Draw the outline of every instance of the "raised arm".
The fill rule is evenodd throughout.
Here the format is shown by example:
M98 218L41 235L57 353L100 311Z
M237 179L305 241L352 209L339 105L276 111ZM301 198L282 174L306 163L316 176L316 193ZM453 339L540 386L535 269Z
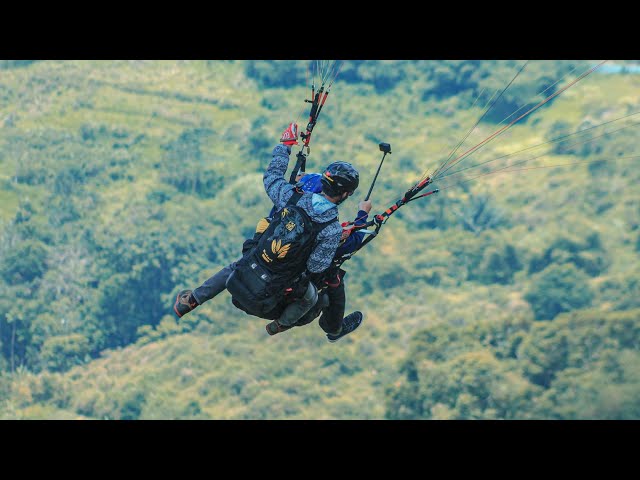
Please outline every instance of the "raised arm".
M272 159L269 164L263 176L264 186L267 194L278 210L284 206L291 196L293 191L293 186L286 181L284 176L288 167L290 151L290 147L285 145L279 144L274 147Z
M336 253L338 257L351 253L359 248L364 238L365 234L357 230L353 230L346 239L339 247ZM354 222L356 226L364 225L368 220L368 214L372 207L371 200L359 202L359 210Z
M272 153L272 158L263 176L264 186L267 194L274 204L277 210L283 207L291 196L293 191L293 186L287 182L284 176L288 167L292 145L296 145L298 136L297 129L297 124L291 123L283 133L281 137L281 144L275 146Z

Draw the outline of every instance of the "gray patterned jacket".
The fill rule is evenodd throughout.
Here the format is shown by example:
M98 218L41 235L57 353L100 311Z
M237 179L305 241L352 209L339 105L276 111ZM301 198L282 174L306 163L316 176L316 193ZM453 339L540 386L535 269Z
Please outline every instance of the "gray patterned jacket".
M305 191L297 204L307 213L314 222L323 223L335 218L334 222L327 225L317 236L313 250L307 262L307 271L314 273L320 273L329 267L335 254L341 238L342 229L338 219L338 206L330 202L320 195ZM291 151L289 147L278 143L273 150L273 157L263 176L265 190L277 209L284 207L293 193L293 186L286 181L284 176L288 167Z

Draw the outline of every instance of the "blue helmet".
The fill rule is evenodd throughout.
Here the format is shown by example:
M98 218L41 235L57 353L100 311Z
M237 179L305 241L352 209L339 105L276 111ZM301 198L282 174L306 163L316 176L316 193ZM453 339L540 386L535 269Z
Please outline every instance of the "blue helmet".
M322 184L321 180L323 175L316 173L311 173L303 176L297 184L302 190L314 193L321 193L322 189Z

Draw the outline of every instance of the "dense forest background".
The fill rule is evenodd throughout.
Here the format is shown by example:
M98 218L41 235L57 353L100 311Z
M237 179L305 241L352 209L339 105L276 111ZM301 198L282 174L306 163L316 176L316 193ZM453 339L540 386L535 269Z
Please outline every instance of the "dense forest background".
M289 120L307 124L310 61L12 61L0 62L0 419L640 419L640 200L636 112L640 112L640 79L637 62L610 62L540 108L458 165L470 169L442 180L440 193L405 206L387 222L380 236L346 264L347 312L362 310L365 318L360 330L331 345L315 322L269 338L261 321L234 308L226 292L177 322L172 307L177 290L194 287L240 255L242 241L270 208L261 180L272 149ZM380 161L379 141L393 145L372 197L375 212L387 208L426 172L441 164L521 67L522 61L353 60L344 62L313 135L307 170L317 171L333 160L349 160L360 169L363 189L341 206L341 220L352 220ZM532 60L462 144L459 152L466 150L574 79L597 61ZM565 165L475 177L523 161L518 168Z

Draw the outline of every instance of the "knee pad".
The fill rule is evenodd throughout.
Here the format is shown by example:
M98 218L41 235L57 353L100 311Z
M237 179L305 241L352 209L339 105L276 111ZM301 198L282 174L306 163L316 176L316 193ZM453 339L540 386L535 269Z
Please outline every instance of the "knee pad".
M307 289L304 296L302 300L307 304L315 305L318 300L318 295L317 290L315 286L312 282L309 282Z

